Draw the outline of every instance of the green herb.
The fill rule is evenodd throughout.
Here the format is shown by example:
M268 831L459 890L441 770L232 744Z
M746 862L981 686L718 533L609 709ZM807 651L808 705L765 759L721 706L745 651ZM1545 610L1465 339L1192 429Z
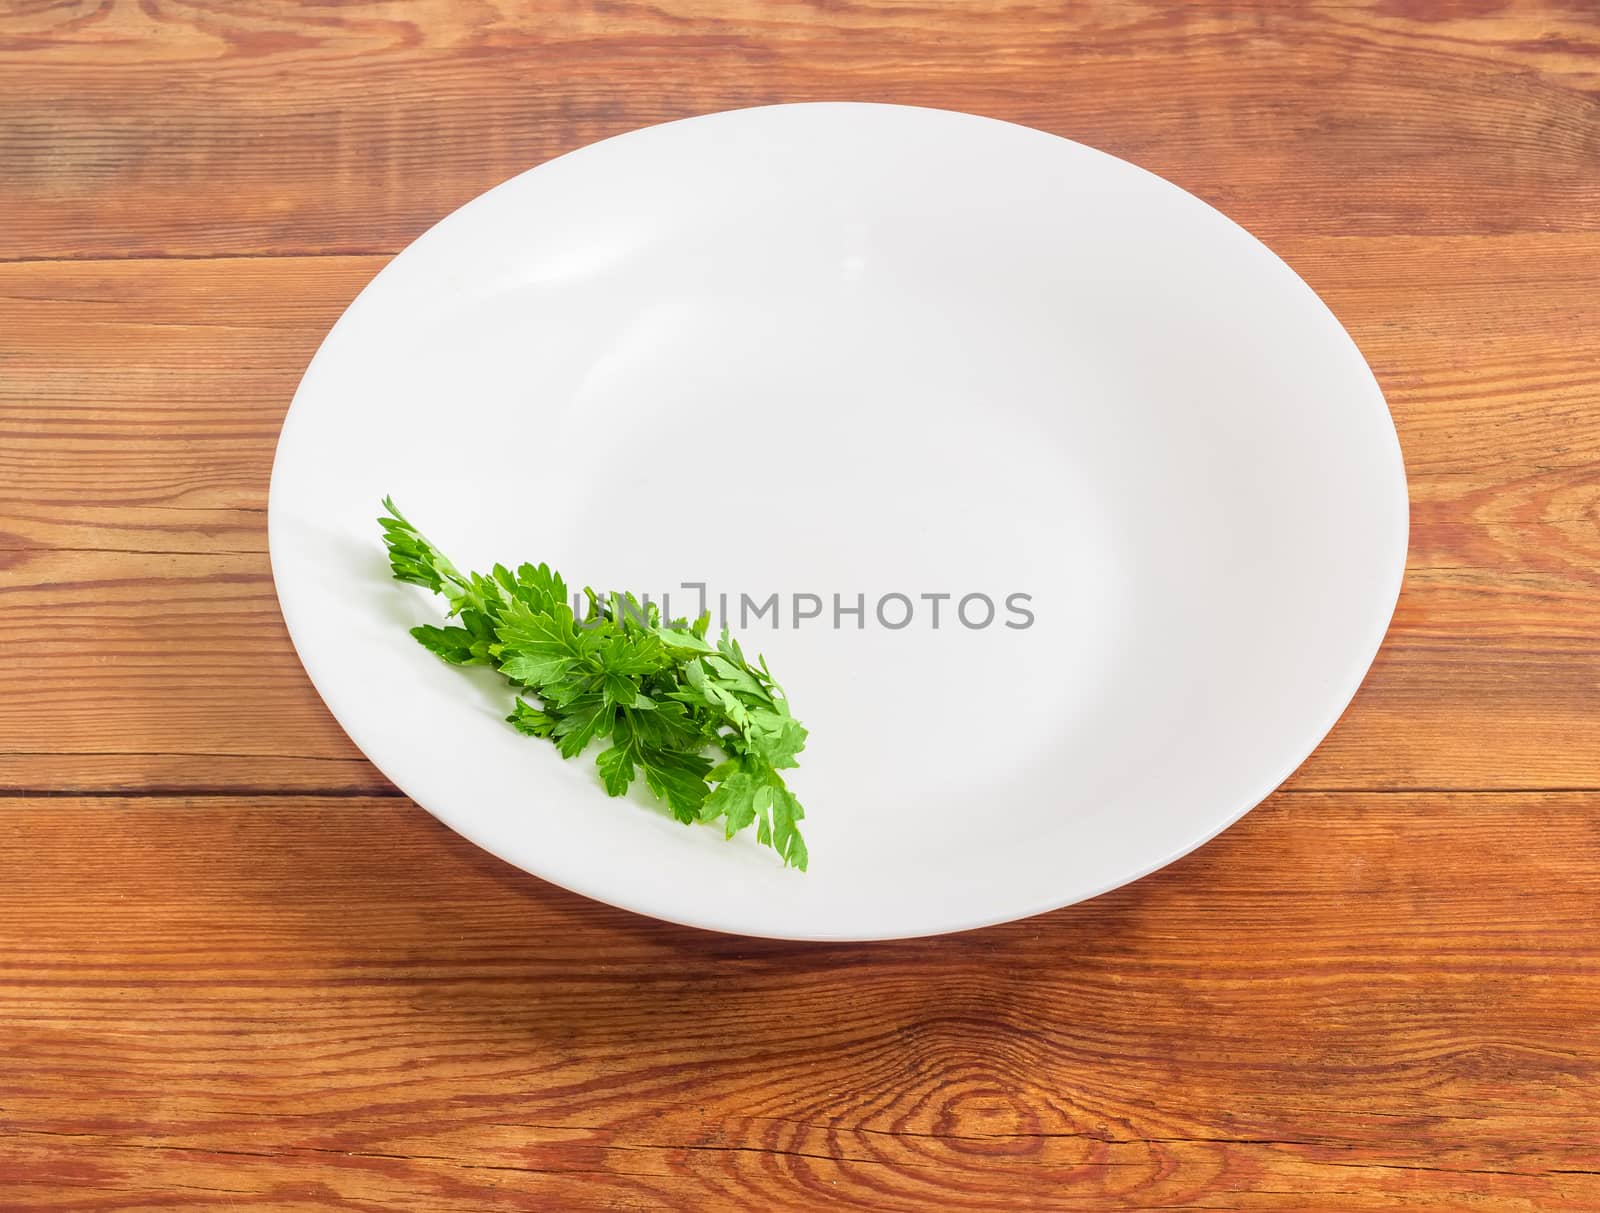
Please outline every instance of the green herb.
M507 722L524 734L551 740L565 758L575 757L597 738L610 743L596 757L601 783L611 796L621 796L639 778L681 823L721 821L728 838L754 823L760 843L771 846L788 864L805 870L808 856L797 825L804 813L779 772L796 766L807 735L761 658L752 666L725 627L715 644L708 640L709 611L693 622L663 620L656 604L585 589L582 615L575 613L564 579L543 563L462 575L385 497L386 517L379 518L394 577L444 596L455 624L411 628L417 641L450 664L493 666L520 692Z

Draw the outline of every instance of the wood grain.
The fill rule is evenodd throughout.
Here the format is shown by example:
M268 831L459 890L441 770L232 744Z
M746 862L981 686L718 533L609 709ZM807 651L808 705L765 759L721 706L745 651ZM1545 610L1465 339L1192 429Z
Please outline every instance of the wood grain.
M1600 1202L1600 206L1600 10L1586 0L1241 0L1231 4L711 0L692 9L626 0L25 0L0 6L0 654L0 1211L385 1210L1222 1210L1591 1213ZM832 98L896 101L986 112L1083 140L1169 176L1261 235L1325 297L1365 352L1391 404L1406 455L1413 507L1408 574L1388 643L1346 718L1282 792L1202 851L1138 884L1058 914L954 938L874 946L802 946L696 934L595 905L504 867L412 807L349 745L299 670L276 609L264 547L267 476L278 427L302 370L332 321L388 256L461 201L543 159L648 122L743 104Z
M1518 230L1592 230L1600 185L1600 26L1591 4L1528 7L1491 1L1285 4L1272 0L1209 6L1158 1L1065 6L1030 2L922 6L897 0L764 4L713 0L688 12L651 4L428 0L410 5L148 1L144 4L34 0L0 20L0 152L12 211L0 234L0 258L393 251L453 207L535 162L634 127L696 113L783 100L860 99L969 108L1051 130L1137 161L1217 204L1270 241L1291 234L1485 233Z
M1591 1210L1600 1205L1600 1035L1573 1031L1600 1007L1599 795L1281 794L1215 843L1154 878L1074 909L961 937L876 946L806 946L706 935L599 907L506 868L399 800L19 800L0 816L0 914L29 932L0 938L0 1014L7 1026L7 1064L0 1072L0 1153L21 1180L5 1207L45 1210L209 1208L336 1209L1343 1209Z

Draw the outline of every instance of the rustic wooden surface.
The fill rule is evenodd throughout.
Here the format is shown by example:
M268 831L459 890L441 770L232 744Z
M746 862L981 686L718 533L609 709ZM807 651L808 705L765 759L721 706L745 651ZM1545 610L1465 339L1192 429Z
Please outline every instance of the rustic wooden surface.
M679 8L585 0L377 3L0 0L0 790L0 1210L384 1210L1585 1210L1600 1207L1600 11L1590 0L1180 4L709 3ZM263 536L267 472L277 428L301 370L330 322L387 257L454 205L545 157L639 124L736 105L826 97L889 100L964 108L1037 125L1140 162L1220 206L1277 248L1326 297L1366 353L1392 404L1411 473L1414 542L1390 642L1345 720L1285 789L1216 842L1164 872L1086 905L962 937L880 946L799 946L695 934L580 901L478 853L393 792L333 725L295 662L274 604Z

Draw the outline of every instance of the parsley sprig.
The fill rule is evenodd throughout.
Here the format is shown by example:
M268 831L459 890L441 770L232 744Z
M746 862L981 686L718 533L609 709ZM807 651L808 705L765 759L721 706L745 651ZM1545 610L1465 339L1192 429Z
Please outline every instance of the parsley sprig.
M565 759L578 755L596 738L610 742L596 760L602 785L611 796L622 796L638 777L681 823L721 821L727 838L754 824L759 842L772 847L788 865L806 869L808 854L797 825L804 813L780 772L796 766L808 732L792 715L784 693L760 657L753 666L725 627L715 644L707 638L709 611L694 621L662 619L658 606L626 594L601 595L585 588L582 615L575 613L565 581L545 564L522 564L514 571L497 563L489 574L462 573L385 498L387 516L379 518L394 577L444 596L453 625L414 627L410 633L425 647L451 664L491 666L519 691L508 722L524 734L551 740Z

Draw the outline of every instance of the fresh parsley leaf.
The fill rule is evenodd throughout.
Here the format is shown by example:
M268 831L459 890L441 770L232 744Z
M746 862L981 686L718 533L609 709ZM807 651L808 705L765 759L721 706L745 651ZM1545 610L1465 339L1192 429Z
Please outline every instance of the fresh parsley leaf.
M624 795L635 776L635 768L630 748L625 745L614 745L597 755L596 763L604 786L608 794L614 797Z
M701 820L710 822L720 818L724 819L726 836L730 838L754 822L768 794L767 785L755 773L736 767L703 803L700 813Z
M441 627L423 625L411 629L410 634L424 646L450 664L469 664L478 663L487 664L488 660L486 653L480 661L473 651L474 637L466 628L453 626Z
M616 708L602 696L585 695L566 705L553 730L552 736L558 740L558 748L563 758L571 758L582 752L590 741L609 732L616 716Z
M548 738L552 736L557 721L556 717L544 711L532 707L520 698L516 698L514 711L507 719L518 731L527 735Z

